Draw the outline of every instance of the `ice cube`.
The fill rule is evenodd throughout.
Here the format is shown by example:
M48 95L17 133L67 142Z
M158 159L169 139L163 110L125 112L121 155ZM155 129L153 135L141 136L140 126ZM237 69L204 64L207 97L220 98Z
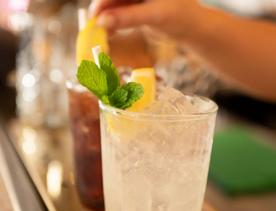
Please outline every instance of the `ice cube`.
M149 106L145 110L146 113L161 114L175 115L180 114L197 114L206 112L211 109L214 104L210 101L207 99L197 96L189 95L185 95L181 92L173 88L163 87L159 88L158 87L156 101Z

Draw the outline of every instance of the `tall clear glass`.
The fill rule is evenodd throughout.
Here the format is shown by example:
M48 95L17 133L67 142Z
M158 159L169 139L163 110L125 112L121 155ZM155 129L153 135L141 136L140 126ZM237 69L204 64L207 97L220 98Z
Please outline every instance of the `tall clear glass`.
M188 96L191 102L197 104L198 111L184 114L166 114L138 113L117 109L101 104L100 107L101 129L103 176L105 204L106 211L201 211L203 202L206 185L216 116L217 110L217 105L208 99L194 96Z

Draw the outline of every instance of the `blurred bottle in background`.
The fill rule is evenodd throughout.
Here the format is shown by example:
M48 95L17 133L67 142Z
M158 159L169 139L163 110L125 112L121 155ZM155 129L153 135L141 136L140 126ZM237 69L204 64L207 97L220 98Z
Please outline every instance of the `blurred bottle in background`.
M20 41L19 51L17 57L17 71L16 76L17 98L18 114L23 122L33 125L43 125L51 128L64 126L67 122L67 95L65 87L65 81L66 75L76 69L75 64L75 40L77 28L76 17L76 8L74 4L59 4L53 1L31 1L28 12L26 11L14 14L11 19L12 26L19 35Z

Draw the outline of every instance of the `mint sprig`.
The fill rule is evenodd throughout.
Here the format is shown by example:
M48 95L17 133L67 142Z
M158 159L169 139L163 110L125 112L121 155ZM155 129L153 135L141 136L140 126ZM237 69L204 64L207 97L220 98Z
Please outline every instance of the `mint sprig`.
M101 69L105 72L107 77L106 77L108 85L108 95L112 94L120 85L120 81L118 72L116 68L112 63L111 59L105 54L104 53L100 53L99 56L99 61L100 69Z
M77 77L80 83L87 88L92 92L105 104L110 105L117 108L124 109L129 107L143 96L144 90L142 85L134 82L130 82L121 86L118 72L111 60L106 54L100 52L99 57L99 68L93 61L83 60L78 68Z

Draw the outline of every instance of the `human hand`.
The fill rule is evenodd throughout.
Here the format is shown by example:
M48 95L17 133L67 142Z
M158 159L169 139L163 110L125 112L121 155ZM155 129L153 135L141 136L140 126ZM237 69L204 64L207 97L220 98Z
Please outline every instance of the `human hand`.
M195 32L200 31L200 28L204 23L205 8L200 5L196 0L121 0L94 0L91 6L91 14L94 16L98 16L98 24L104 27L109 31L112 32L119 29L132 27L146 25L164 32L169 35L174 37L176 39L184 39L190 36L193 36Z

